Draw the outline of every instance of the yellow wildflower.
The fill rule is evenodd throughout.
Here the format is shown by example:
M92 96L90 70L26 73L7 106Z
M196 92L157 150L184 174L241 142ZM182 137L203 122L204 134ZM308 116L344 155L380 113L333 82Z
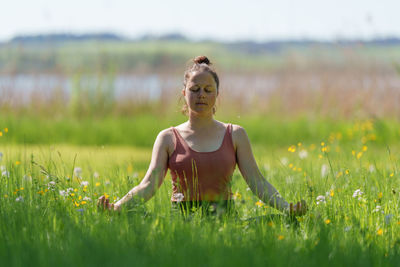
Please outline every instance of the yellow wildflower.
M333 197L334 195L334 190L332 190L334 189L330 190L330 196Z
M383 193L381 192L379 192L378 197L379 199L383 197Z
M79 190L75 188L74 191L75 192L77 192Z
M6 194L5 193L4 198L8 198L8 195Z
M346 169L345 174L349 174L349 170L347 170Z
M24 187L22 187L18 190L24 190Z
M0 137L4 135L3 134L0 130Z
M324 222L326 223L324 224L328 224L327 225L331 223L331 220L330 219L326 219Z
M81 200L82 198L83 197L79 195L78 200Z
M320 153L318 156L321 160L323 157Z
M258 205L256 206L261 207L265 204L260 200L256 202L255 205Z
M290 169L291 167L292 169L293 165L291 162L288 166L289 166Z
M362 148L362 149L364 152L367 151L368 147L364 145Z
M360 153L357 153L357 159L360 159L361 158L363 153L362 152L358 152Z
M325 143L323 142L321 142L321 146L325 146Z
M271 221L266 224L271 227L273 226L273 223ZM400 225L400 220L399 223Z
M298 145L299 148L300 146L301 148L302 144L300 141L297 145Z
M81 203L79 204L83 205L87 203L86 201L81 201Z
M381 235L379 236L383 235L383 231L384 230L380 229L377 231L377 235Z
M279 235L278 238L278 240L283 240L284 238L284 236L283 235Z
M16 161L15 163L16 165L20 165L22 163L20 161Z
M70 196L74 197L75 195L75 193L71 193Z
M355 156L356 154L356 153L353 149L352 151L352 155Z
M95 186L97 187L101 185L101 183L100 182L96 182Z
M388 176L393 177L394 175L394 173L392 173Z
M79 207L80 204L79 203L75 201L74 204L76 207Z

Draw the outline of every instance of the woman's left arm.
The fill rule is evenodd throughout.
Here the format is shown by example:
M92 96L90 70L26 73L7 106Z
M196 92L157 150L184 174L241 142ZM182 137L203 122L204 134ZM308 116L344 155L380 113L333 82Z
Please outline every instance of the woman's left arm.
M255 194L263 201L273 207L281 211L286 212L292 215L301 215L305 214L307 207L305 201L303 200L294 205L285 201L274 187L264 178L259 169L253 155L249 139L245 130L241 126L234 125L232 135L234 144L236 148L236 156L239 169L243 177L254 194Z

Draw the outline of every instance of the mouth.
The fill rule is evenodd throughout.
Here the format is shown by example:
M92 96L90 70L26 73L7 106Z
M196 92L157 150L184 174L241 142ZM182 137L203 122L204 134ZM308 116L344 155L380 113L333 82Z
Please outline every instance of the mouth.
M208 105L206 103L202 103L198 102L200 103L196 103L196 105Z

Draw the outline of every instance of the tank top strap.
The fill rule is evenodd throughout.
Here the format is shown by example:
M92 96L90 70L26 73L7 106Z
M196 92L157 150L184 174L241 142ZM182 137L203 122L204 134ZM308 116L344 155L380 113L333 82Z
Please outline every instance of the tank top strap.
M176 128L172 126L173 127L171 127L175 137L175 151L179 148L180 150L183 146L183 148L186 148L186 142L183 140L182 139L181 135L179 133Z

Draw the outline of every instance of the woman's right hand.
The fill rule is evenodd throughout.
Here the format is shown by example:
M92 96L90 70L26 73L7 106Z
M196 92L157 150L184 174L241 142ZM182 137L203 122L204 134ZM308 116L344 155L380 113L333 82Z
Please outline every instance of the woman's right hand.
M120 211L120 206L113 203L110 203L108 198L107 198L103 195L98 199L97 204L98 208L102 210L119 211Z

